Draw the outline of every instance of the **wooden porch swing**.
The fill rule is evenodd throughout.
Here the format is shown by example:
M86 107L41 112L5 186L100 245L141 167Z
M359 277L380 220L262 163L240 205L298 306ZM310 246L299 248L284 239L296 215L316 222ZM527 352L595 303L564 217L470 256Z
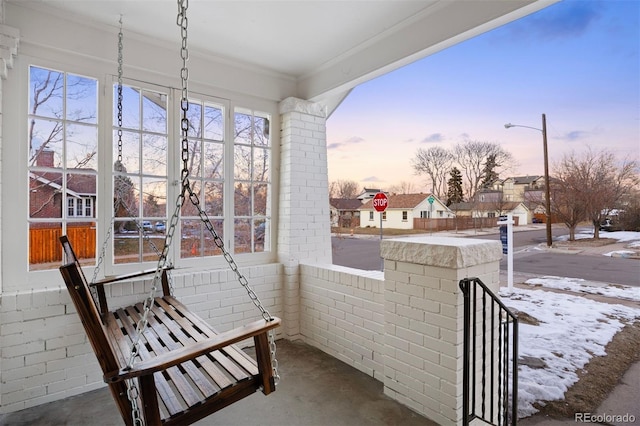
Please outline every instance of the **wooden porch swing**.
M178 0L178 23L182 31L181 57L183 61L182 76L182 190L176 201L175 209L165 236L165 244L155 269L132 274L88 282L66 235L60 238L66 260L60 271L101 368L103 375L123 419L127 425L173 425L193 423L259 390L266 395L274 391L279 378L275 356L275 338L273 330L280 325L280 319L272 316L266 311L214 229L191 187L188 177L188 104L186 60L188 56L186 35L187 31L186 6L188 0ZM187 197L197 208L201 218L241 284L262 315L262 319L230 331L218 333L172 296L167 258L182 205ZM154 274L150 293L144 302L111 311L107 302L105 286L121 281ZM255 360L234 345L251 337L255 343ZM119 62L119 92L121 89L121 62ZM155 292L161 285L162 296L156 297Z

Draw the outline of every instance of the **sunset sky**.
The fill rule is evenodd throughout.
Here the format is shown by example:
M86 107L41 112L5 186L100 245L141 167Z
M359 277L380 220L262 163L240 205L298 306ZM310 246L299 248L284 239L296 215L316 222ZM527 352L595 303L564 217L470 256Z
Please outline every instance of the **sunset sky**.
M581 151L587 147L614 150L619 157L628 156L640 160L640 0L565 0L538 12L445 50L357 87L327 120L329 181L352 180L364 187L386 189L401 182L413 182L415 190L430 191L426 177L414 175L411 163L417 149L436 145L446 148L467 140L496 142L512 153L520 165L508 175L543 174L542 132L525 128L505 129L504 124L509 123L541 128L541 114L546 113L550 164L553 172L553 163L572 150Z

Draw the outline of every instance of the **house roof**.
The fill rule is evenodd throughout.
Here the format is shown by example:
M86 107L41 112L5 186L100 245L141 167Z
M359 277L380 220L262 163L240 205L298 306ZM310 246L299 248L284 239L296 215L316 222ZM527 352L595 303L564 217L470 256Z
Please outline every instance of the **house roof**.
M96 195L96 183L97 179L96 175L75 173L69 173L67 176L67 190L68 194L73 196L92 195ZM30 173L32 178L45 185L53 188L59 191L62 187L62 174L55 172L48 172L34 171Z
M516 201L514 202L504 202L500 203L494 202L488 202L472 203L468 202L454 203L449 206L449 209L454 212L459 211L470 211L474 210L491 211L501 210L504 211L512 211L522 204L525 208L530 209L524 202Z
M273 74L292 82L295 92L288 95L315 101L342 98L355 86L468 39L537 11L560 0L495 0L473 1L464 0L332 1L311 0L299 1L249 0L244 1L192 0L187 11L190 54L213 59L221 65ZM177 8L174 1L166 0L143 1L112 0L73 1L65 0L4 0L9 7L24 7L31 16L33 10L54 14L70 20L69 24L111 29L115 38L120 16L126 41L129 37L164 45L179 45L180 32L176 24Z
M334 198L330 198L330 205L338 210L359 210L362 205L361 200L357 199Z
M543 176L534 175L532 176L521 176L513 177L509 178L512 179L516 185L530 184L533 183L538 180L543 179Z
M412 209L416 207L430 196L433 194L427 194L421 193L419 194L398 194L388 195L388 204L387 209ZM369 210L373 209L373 200L369 200L361 206L361 210Z

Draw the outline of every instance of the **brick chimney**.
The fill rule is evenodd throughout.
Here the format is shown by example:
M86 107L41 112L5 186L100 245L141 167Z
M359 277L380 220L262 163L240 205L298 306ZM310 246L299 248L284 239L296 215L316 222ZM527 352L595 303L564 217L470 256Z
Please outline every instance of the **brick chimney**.
M41 167L54 167L54 151L46 149L42 150L38 154L36 161L36 166Z

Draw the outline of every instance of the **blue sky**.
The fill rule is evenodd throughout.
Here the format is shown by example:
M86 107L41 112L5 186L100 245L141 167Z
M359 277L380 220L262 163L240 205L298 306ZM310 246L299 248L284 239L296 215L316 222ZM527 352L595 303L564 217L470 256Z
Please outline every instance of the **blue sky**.
M546 114L550 166L573 150L580 152L588 146L596 150L611 149L620 157L640 158L640 0L564 0L538 12L464 42L356 87L327 121L329 181L352 180L363 186L387 189L402 182L413 182L415 190L429 191L426 177L414 175L411 163L417 149L436 145L448 148L465 140L497 142L515 156L519 166L508 175L543 174L542 132L524 128L504 129L504 123L510 123L542 128L541 115Z

